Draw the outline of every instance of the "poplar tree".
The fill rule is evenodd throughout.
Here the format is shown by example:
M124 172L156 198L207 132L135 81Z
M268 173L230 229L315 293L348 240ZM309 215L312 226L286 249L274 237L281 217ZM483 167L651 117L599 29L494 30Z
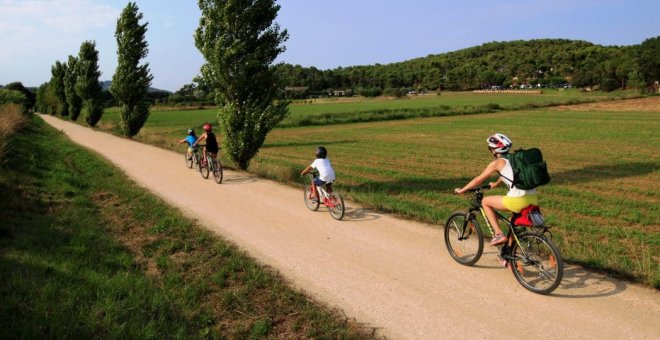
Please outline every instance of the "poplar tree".
M69 54L67 65L67 69L64 78L64 84L66 99L68 106L69 116L72 121L76 121L80 114L82 107L82 101L81 97L77 94L75 89L78 76L78 58L77 58Z
M103 115L103 108L101 104L100 95L102 89L99 80L101 73L98 68L98 52L95 47L95 42L91 41L86 41L81 44L79 53L77 66L79 71L76 86L76 93L82 98L82 109L81 113L88 124L92 127L96 125Z
M61 63L60 61L56 61L56 62L51 68L51 85L55 95L57 102L56 109L56 113L62 117L68 116L68 107L66 97L64 81L65 76L67 71L67 67L66 63Z
M123 133L130 138L138 133L149 117L149 105L146 98L153 77L150 73L148 63L140 64L140 60L148 55L148 45L145 38L148 23L140 24L143 14L139 13L137 5L129 2L118 19L115 34L117 45L118 65L113 76L110 91L118 102L120 109L120 127Z
M199 0L198 4L202 12L199 25L195 33L195 44L208 62L202 67L202 75L214 92L216 103L219 107L218 119L219 129L223 137L223 145L230 159L242 169L247 169L250 161L257 153L269 131L288 115L288 102L282 100L284 94L283 87L271 66L278 55L286 50L282 44L289 38L286 30L280 31L279 25L274 20L280 8L273 0Z

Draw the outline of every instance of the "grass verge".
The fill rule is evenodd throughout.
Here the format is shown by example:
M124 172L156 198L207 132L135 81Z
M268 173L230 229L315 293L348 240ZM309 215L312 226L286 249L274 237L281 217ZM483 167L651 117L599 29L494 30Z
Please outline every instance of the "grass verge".
M163 202L136 185L108 163L76 145L35 117L23 132L16 136L14 148L22 151L12 155L0 177L0 189L3 199L0 203L0 318L0 338L24 337L29 338L331 338L370 338L373 332L292 290L276 272L261 267L234 246L216 237Z

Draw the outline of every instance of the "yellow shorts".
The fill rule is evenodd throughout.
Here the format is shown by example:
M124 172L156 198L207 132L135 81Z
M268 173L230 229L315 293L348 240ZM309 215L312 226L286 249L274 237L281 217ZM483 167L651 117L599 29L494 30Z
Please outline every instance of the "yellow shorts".
M526 207L530 205L538 205L538 199L537 195L524 195L526 196L517 197L503 196L502 201L504 207L513 212L517 213Z

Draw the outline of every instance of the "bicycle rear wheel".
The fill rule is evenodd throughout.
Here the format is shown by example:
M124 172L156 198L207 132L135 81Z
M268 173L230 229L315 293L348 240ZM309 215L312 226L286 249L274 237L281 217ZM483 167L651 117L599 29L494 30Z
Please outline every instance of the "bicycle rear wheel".
M306 205L308 209L314 211L318 210L319 206L319 202L318 199L315 201L312 200L311 195L312 191L311 186L306 186L304 192L304 200Z
M483 233L476 219L471 213L466 221L466 212L456 212L448 218L445 226L444 233L445 243L449 253L456 262L465 265L472 265L478 261L482 255L484 238Z
M221 164L219 160L215 160L217 161L214 161L214 166L213 173L215 181L217 184L221 184L223 179L223 169Z
M345 211L345 207L343 198L340 194L336 193L331 193L330 198L332 205L328 206L329 210L330 213L333 218L337 220L341 220L343 218Z
M519 236L519 244L514 242L511 252L511 268L514 275L520 284L527 289L535 293L542 294L548 294L557 288L561 281L563 276L563 262L559 251L552 241L544 236L539 234L534 234L526 233Z

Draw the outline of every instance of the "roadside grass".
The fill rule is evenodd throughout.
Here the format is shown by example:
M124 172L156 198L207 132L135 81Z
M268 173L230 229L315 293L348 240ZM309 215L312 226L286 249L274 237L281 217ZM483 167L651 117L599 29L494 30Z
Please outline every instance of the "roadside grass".
M4 104L0 106L0 165L4 164L5 155L10 147L14 134L27 123L27 119L23 112L23 108L19 105L13 104Z
M76 145L36 117L16 138L9 159L0 175L0 189L3 199L0 203L0 318L0 338L144 338L371 338L373 330L365 328L287 287L286 282L274 271L261 267L237 248L214 235L129 180L118 170L95 155Z

